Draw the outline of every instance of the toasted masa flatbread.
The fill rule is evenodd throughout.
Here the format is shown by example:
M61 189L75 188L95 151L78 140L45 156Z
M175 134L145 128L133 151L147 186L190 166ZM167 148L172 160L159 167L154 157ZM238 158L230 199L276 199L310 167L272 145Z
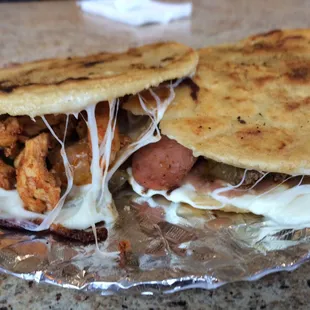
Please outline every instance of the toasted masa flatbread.
M21 115L28 115L32 117L47 114L78 112L90 105L100 101L116 99L127 94L135 94L145 89L171 79L180 78L194 73L198 60L198 55L193 49L178 43L168 42L152 44L131 49L126 52L117 54L109 53L101 53L96 55L81 57L71 57L64 59L52 59L33 62L10 68L0 69L0 114Z
M193 150L195 156L201 156L238 167L263 171L284 173L292 175L310 174L310 30L277 30L254 36L235 44L206 48L199 50L200 59L192 86L184 84L177 88L175 99L166 112L160 126L162 133Z
M150 87L159 85L160 83L190 75L194 73L198 62L198 54L192 49L181 44L171 42L148 45L128 50L127 52L117 54L107 53L101 53L96 55L81 57L71 57L64 59L52 59L32 62L8 68L0 69L0 115L7 114L14 116L25 115L32 117L50 114L58 114L79 112L91 105L104 101L113 100L129 94L136 94ZM50 231L66 237L84 242L91 242L96 239L91 228L81 229L80 227L87 224L83 223L76 229L68 228L60 224L53 224L43 226ZM22 218L14 222L9 218L0 219L0 226L23 228L28 229L28 218L24 222ZM97 226L97 241L106 240L107 232L101 213L100 218L101 225ZM42 221L38 217L35 221L29 220L35 224L40 225ZM114 211L111 201L111 215ZM89 129L91 136L94 132Z
M167 110L160 124L161 133L192 150L196 157L200 156L233 166L251 170L280 173L291 175L310 175L310 143L309 139L310 125L310 29L297 29L295 30L277 30L253 36L233 44L210 47L199 50L199 62L195 76L191 79L186 79L175 89L176 97ZM243 213L252 212L265 215L266 210L257 206L251 210L229 202L221 203L207 194L194 197L193 203L204 204L215 209L221 206L220 211ZM138 115L145 113L140 106L137 96L133 96L122 107ZM150 95L146 100L149 109L156 104ZM291 201L284 200L273 206L277 208L282 204L288 208ZM163 88L162 97L168 96ZM300 196L307 200L307 194Z

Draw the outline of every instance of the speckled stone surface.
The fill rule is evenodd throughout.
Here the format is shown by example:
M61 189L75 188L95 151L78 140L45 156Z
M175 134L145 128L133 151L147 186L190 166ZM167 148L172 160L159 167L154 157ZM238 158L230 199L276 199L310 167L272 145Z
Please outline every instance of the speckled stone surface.
M81 13L74 2L54 2L4 3L0 4L0 66L11 63L50 57L92 53L99 51L120 51L139 44L162 40L176 40L198 48L206 45L236 40L250 34L278 28L299 27L310 27L310 0L271 0L267 1L225 0L218 1L208 0L195 0L192 19L177 21L167 25L151 25L138 28L134 28L99 17ZM33 283L0 274L0 310L17 309L168 309L309 309L310 279L310 264L306 264L294 272L271 275L255 282L245 282L229 284L214 291L193 290L181 292L174 295L149 297L131 296L123 296L101 297L67 289Z
M39 285L33 282L28 282L8 276L0 274L0 310L21 309L74 309L78 310L91 309L145 309L149 310L154 309L175 309L179 310L192 309L280 309L309 309L310 279L310 263L301 267L293 273L282 273L268 276L256 282L242 282L233 284L229 284L213 291L207 291L196 289L177 293L173 295L149 296L113 296L105 297L78 292L52 286L43 285Z

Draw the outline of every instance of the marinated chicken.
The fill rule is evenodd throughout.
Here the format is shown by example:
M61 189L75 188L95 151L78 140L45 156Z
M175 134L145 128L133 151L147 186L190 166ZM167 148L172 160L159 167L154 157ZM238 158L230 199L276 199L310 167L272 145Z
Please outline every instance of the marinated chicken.
M90 171L91 161L91 155L89 145L86 139L77 142L67 147L66 148L66 153L73 172L73 179L74 185L83 185L91 183L91 175ZM62 186L65 186L67 183L67 179L62 159L59 148L49 153L48 158L52 165L51 171L55 176L59 177Z
M26 141L24 150L18 156L15 161L17 180L17 189L20 196L24 203L25 209L40 213L51 210L56 206L60 198L60 188L57 184L56 178L52 173L48 171L46 164L46 158L48 153L49 143L49 134L43 133L27 141Z
M92 156L91 151L91 138L88 131L88 128L84 119L86 115L82 116L78 124L76 130L80 139L80 140L66 147L66 152L68 159L73 171L73 181L74 185L85 185L91 183L91 174L90 169ZM109 119L109 107L105 102L97 105L95 117L97 124L99 145L103 142ZM63 163L59 149L54 150L56 151L50 152L49 157L48 157L52 165L52 169L51 172L59 177L63 187L67 184L67 180ZM120 139L120 135L117 126L116 126L112 143L110 162L113 162L121 146L121 143L128 143L128 138L124 136Z
M83 139L87 138L88 134L88 128L86 122L86 117L87 119L86 113L82 112L81 112L79 116L79 120L76 127L76 131L78 135L79 139L83 140Z
M98 131L98 135L99 145L103 142L107 128L109 120L109 107L106 103L102 102L104 103L99 103L96 108L96 119ZM115 128L114 137L112 142L111 153L110 162L112 163L116 157L116 153L120 150L120 138L119 133L117 125Z
M68 123L66 128L66 123L67 117L66 115L46 115L45 118L48 123L51 127L60 140L63 140L65 131L66 130L66 140L71 138L75 132L75 128L77 124L77 120L72 116L69 117ZM49 132L49 130L41 117L36 117L34 120L27 116L19 117L19 121L22 125L23 129L22 133L19 136L19 141L24 142L30 138L38 135L43 132ZM50 143L54 146L58 146L58 143L54 137L52 136Z
M37 117L33 119L32 119L28 116L22 116L18 118L18 120L23 127L22 135L29 138L29 137L33 137L39 134L43 131L47 130L47 128L44 122L41 117ZM65 123L66 119L66 115L46 115L45 118L51 127L53 127L61 123Z
M42 118L38 116L33 119L28 116L11 117L3 114L0 118L0 188L7 190L16 189L24 204L24 208L31 211L41 213L52 210L57 204L61 196L61 192L67 184L67 179L59 144ZM45 119L60 140L65 140L66 153L73 172L73 183L78 186L90 184L92 180L90 168L92 159L91 139L87 123L87 112L80 112L78 120L72 114L67 120L67 115L45 115ZM99 147L104 140L109 120L109 106L107 102L102 102L97 105L95 113L98 132ZM130 139L124 135L120 135L116 125L112 145L110 161L112 163L121 147L130 143Z
M7 190L11 190L15 188L16 179L16 175L15 170L14 168L8 165L2 160L0 158L0 188Z
M18 142L13 144L9 147L4 148L4 156L13 160L18 156L21 151L23 147L21 144L21 143Z

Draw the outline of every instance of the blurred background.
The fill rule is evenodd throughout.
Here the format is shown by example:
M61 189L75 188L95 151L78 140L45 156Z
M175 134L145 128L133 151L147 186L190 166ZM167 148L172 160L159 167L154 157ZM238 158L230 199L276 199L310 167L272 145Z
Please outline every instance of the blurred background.
M279 28L286 28L309 27L310 20L309 18L310 0L272 0L266 1L246 0L222 0L160 1L161 4L174 5L191 5L191 10L188 16L165 23L158 23L153 20L161 19L173 10L169 7L160 10L144 9L138 7L150 1L145 0L114 0L86 1L81 2L69 1L0 1L0 67L8 62L18 62L42 58L60 56L66 56L70 54L86 54L101 51L120 51L136 45L158 41L174 40L184 43L196 48L214 44L232 42L252 34ZM126 18L118 22L119 14L131 14L129 20L133 22L140 18L147 18L154 21L145 24L136 26L128 24ZM114 2L118 2L117 10L109 13L110 19L102 14L102 10L110 9Z

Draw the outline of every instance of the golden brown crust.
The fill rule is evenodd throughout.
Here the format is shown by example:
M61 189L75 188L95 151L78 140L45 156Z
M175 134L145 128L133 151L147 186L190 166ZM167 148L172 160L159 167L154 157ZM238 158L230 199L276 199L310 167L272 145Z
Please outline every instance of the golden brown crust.
M167 111L160 125L162 133L193 150L196 156L201 155L219 162L223 162L237 167L290 174L310 174L310 145L309 141L310 121L310 30L278 30L264 34L256 35L235 44L206 48L199 51L200 59L196 74L192 82L197 86L193 96L193 87L184 84L176 89L176 98Z
M92 229L83 230L71 229L65 228L64 226L57 224L53 224L50 228L51 232L63 237L73 240L79 241L86 244L95 242L95 236L92 230ZM96 227L97 241L100 242L105 241L107 238L108 233L106 228L102 226L100 227L99 228L97 223Z
M91 243L95 243L95 237L92 229L82 230L78 230L70 229L66 228L61 225L57 224L52 224L49 230L52 233L68 239L81 242L85 244ZM24 230L19 223L4 219L0 219L0 227L15 229ZM107 237L107 230L103 225L96 224L96 230L98 242L106 241ZM34 222L39 225L42 220L35 220Z
M194 73L198 60L198 55L194 50L179 43L169 42L146 45L119 54L101 53L96 55L63 59L52 59L32 62L9 68L0 69L0 114L39 116L46 114L75 112L80 111L92 104L121 97L127 94L134 94L168 80L182 77Z

